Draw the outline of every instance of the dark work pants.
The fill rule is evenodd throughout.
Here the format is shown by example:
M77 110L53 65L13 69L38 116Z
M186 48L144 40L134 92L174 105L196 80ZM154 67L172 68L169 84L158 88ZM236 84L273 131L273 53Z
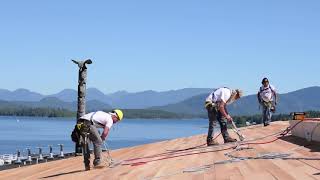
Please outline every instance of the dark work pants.
M222 116L221 112L217 111L216 108L211 106L207 108L209 121L209 126L208 130L207 141L211 140L213 137L214 132L214 128L216 124L216 121L220 122L219 123L221 132L224 139L228 138L229 136L227 129L227 122L225 118L223 117Z

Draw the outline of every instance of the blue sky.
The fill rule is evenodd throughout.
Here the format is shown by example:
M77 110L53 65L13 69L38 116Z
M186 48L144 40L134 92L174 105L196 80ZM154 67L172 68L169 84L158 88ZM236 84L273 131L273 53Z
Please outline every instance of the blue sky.
M9 0L0 2L0 18L1 28L0 32L1 66L1 88L12 90L19 88L25 88L45 94L55 93L65 88L77 89L77 68L70 60L91 58L94 62L89 68L88 87L95 87L107 93L123 90L133 92L152 89L159 91L192 87L210 87L226 86L243 88L247 94L255 93L260 85L261 79L266 75L282 94L283 93L306 87L320 85L319 69L320 65L320 1L314 0L305 1L291 0L237 0L229 1L199 0L195 1L181 0L151 0L87 1L57 0L53 1L33 0L23 1Z

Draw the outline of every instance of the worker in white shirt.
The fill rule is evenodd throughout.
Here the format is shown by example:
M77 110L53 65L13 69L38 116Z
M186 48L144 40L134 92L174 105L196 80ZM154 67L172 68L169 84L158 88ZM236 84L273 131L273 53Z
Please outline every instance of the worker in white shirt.
M81 117L80 118L79 123L83 125L83 126L80 130L83 137L85 136L86 137L92 141L94 148L94 155L95 157L93 163L94 167L102 167L101 160L101 156L102 150L101 146L103 142L107 137L112 126L114 124L122 120L123 118L123 113L121 110L117 109L110 112L105 112L101 111L93 112L86 114ZM85 153L84 151L84 156L85 170L90 170L90 154L89 152ZM100 136L98 129L96 128L102 128L103 130L102 134ZM88 150L88 143L86 143L84 149Z
M261 86L257 95L258 101L261 106L262 106L262 110L263 120L264 126L268 126L270 124L272 116L272 113L274 113L276 109L277 101L277 95L276 90L273 86L269 84L269 80L267 78L263 78L262 82L262 86Z
M206 99L205 106L208 112L209 121L209 125L207 139L207 145L210 146L216 145L218 144L212 137L214 133L213 132L216 121L218 121L220 125L221 131L224 141L224 143L232 142L236 142L237 140L230 137L228 132L227 129L227 122L229 122L233 121L232 117L230 115L227 110L226 106L232 103L238 99L243 96L243 95L242 91L238 89L234 90L228 89L230 88L222 87L224 88L219 88L213 91Z

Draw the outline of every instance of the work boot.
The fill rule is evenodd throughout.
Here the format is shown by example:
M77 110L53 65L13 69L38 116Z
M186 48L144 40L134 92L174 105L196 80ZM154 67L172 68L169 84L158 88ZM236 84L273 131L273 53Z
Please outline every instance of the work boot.
M218 145L220 144L216 141L212 139L207 139L207 146L211 146Z
M87 166L85 166L85 171L89 171L90 170L90 166L85 165Z
M93 164L95 169L96 168L100 168L104 167L103 164L102 164L100 159L94 159Z
M263 122L264 126L269 126L270 125L270 121L268 120L267 120Z
M237 139L234 139L230 137L226 137L224 140L224 143L237 142Z

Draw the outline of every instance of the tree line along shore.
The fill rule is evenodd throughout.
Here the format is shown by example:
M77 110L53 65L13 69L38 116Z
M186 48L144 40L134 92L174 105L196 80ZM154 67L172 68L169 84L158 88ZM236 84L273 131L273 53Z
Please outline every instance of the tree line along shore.
M0 108L0 116L21 116L42 117L76 117L76 112L60 108L42 108L20 107L8 107L4 108ZM174 113L160 110L144 109L124 109L125 118L128 119L191 119L195 118L208 119L206 114L193 115L189 114ZM236 124L240 127L245 126L249 124L259 124L263 121L261 115L257 114L256 115L252 115L234 116L233 118ZM275 114L272 121L287 120L292 119L292 116L289 114ZM307 111L307 117L311 118L320 117L320 111ZM110 111L109 109L104 111Z

